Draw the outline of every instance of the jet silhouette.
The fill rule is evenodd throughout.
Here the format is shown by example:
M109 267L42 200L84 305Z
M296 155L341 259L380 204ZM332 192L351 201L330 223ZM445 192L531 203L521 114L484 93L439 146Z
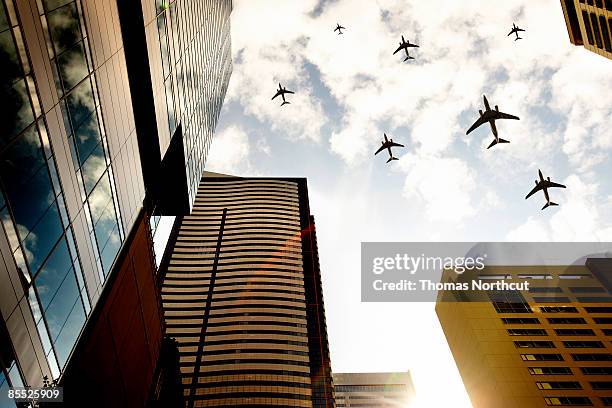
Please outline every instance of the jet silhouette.
M337 27L333 30L335 31L333 32L338 31L338 35L339 35L343 34L342 30L346 28L337 23Z
M376 151L375 155L386 149L387 149L390 157L387 161L387 163L391 162L393 160L398 160L397 158L393 156L391 148L394 147L405 147L404 145L397 143L393 142L393 139L388 139L386 133L384 135L384 141L381 142L381 147Z
M509 36L513 34L513 33L517 35L516 36L515 41L516 41L523 38L519 37L519 32L521 31L525 31L525 30L520 28L514 23L513 22L513 27L509 34L506 36Z
M467 135L480 126L488 122L490 125L493 134L495 138L493 142L489 145L487 149L489 149L499 143L511 143L507 140L499 138L497 129L495 121L501 119L509 119L520 120L519 118L513 115L507 114L499 111L499 108L496 104L495 110L491 110L489 103L485 95L484 97L483 95L485 107L485 112L479 109L480 117L470 128L466 133Z
M393 54L394 55L398 52L402 50L404 50L406 54L406 59L405 57L404 62L414 58L409 55L408 48L419 48L419 46L415 44L411 44L409 40L407 41L405 40L403 34L402 36L402 41L398 44L400 44Z
M279 84L279 88L276 93L272 98L272 100L273 100L280 95L282 98L283 102L280 106L286 105L291 103L285 100L285 94L294 94L294 92L292 91L290 91L285 88L284 89L280 83Z
M549 193L548 192L548 188L566 188L566 186L561 184L556 183L551 181L549 176L545 180L541 170L538 170L539 174L539 181L535 180L536 185L532 191L527 195L525 199L527 199L537 192L543 190L546 201L546 203L542 209L543 210L551 206L558 206L559 204L550 201Z

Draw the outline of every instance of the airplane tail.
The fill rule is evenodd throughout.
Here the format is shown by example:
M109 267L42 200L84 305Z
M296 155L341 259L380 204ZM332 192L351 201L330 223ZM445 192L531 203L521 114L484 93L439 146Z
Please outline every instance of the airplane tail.
M517 41L524 38L518 37L514 39L516 40L514 41Z
M550 206L558 206L559 204L552 202L547 202L542 209L543 210L544 210Z
M499 143L510 143L510 141L503 139L499 138L501 139L494 139L490 145L489 145L487 149L489 149Z
M409 56L405 58L404 61L405 62L409 60L413 60L415 58L411 56Z
M393 157L391 157L387 160L387 164L388 163L394 160L399 160L398 158L391 156Z
M283 106L291 103L288 101L286 101L282 103L281 106Z

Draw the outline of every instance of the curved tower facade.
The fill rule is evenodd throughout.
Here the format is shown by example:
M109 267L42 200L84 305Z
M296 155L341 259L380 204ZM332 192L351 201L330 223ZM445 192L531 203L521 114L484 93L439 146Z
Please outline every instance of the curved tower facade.
M162 295L168 335L177 339L181 358L182 381L188 406L251 406L334 407L328 348L313 220L309 211L305 179L247 179L231 177L212 177L202 179L191 215L184 217L178 226L174 249L166 261Z

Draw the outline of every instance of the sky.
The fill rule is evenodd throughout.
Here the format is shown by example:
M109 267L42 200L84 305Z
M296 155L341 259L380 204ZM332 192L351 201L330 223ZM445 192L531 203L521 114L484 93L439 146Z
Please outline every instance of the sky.
M612 111L612 61L570 44L559 0L516 0L511 2L431 0L425 1L359 0L234 0L232 19L233 74L207 163L207 170L242 176L307 177L311 208L316 222L333 371L338 372L411 371L420 407L471 406L434 311L433 303L361 303L360 298L360 244L369 241L608 241L612 239L612 128L608 127ZM500 136L512 142L486 150L493 137L486 125L468 135L464 135L482 108L483 94L502 111L519 116L521 121L498 121ZM539 170L569 188L551 191L551 199L561 205L541 212L544 201L541 193L525 201ZM393 151L399 160L386 165L387 153L374 156L384 133L407 147ZM416 59L404 64L402 55L392 55L402 36L421 47L411 52ZM287 97L291 104L281 107L278 99L271 101L279 82L296 93ZM514 22L526 30L518 42L507 36ZM332 32L337 22L347 28L342 36Z

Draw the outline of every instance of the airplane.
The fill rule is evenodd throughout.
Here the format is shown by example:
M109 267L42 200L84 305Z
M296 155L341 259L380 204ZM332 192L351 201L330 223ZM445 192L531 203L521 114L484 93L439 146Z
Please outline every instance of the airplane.
M337 23L337 27L333 30L335 31L333 32L338 31L338 35L339 35L343 34L342 30L346 28Z
M285 94L294 94L294 92L292 91L290 91L285 88L284 89L280 83L279 84L279 88L276 93L272 98L272 100L273 100L280 95L282 98L283 102L280 106L286 105L291 103L287 101L285 99Z
M410 41L405 40L403 34L402 36L402 41L401 41L399 46L395 51L393 54L394 55L403 49L405 52L407 57L404 60L404 62L410 59L415 59L409 55L408 48L412 48L413 47L418 48L419 46L415 44L411 44Z
M523 38L519 37L519 32L521 31L525 31L525 30L520 28L513 23L513 27L509 34L506 36L509 36L514 33L516 36L515 41L516 41Z
M394 157L391 150L392 147L405 147L404 145L397 143L393 142L393 139L388 139L386 133L384 135L384 141L381 142L382 144L380 148L376 151L375 155L386 149L388 150L390 158L387 160L387 164L393 160L398 160L398 158Z
M541 170L538 170L540 180L535 180L536 187L527 195L525 199L527 199L537 192L543 190L546 199L546 203L542 209L543 210L551 206L558 206L559 204L550 201L550 198L548 192L548 188L566 188L566 186L561 184L556 183L551 181L550 177L544 178Z
M499 143L510 143L510 141L499 138L497 128L494 121L501 119L508 119L521 120L516 116L500 112L498 106L495 106L495 110L491 110L489 103L485 95L484 97L483 95L485 107L485 112L479 109L480 117L470 128L466 133L466 135L468 134L485 123L489 123L495 139L488 147L487 150Z

